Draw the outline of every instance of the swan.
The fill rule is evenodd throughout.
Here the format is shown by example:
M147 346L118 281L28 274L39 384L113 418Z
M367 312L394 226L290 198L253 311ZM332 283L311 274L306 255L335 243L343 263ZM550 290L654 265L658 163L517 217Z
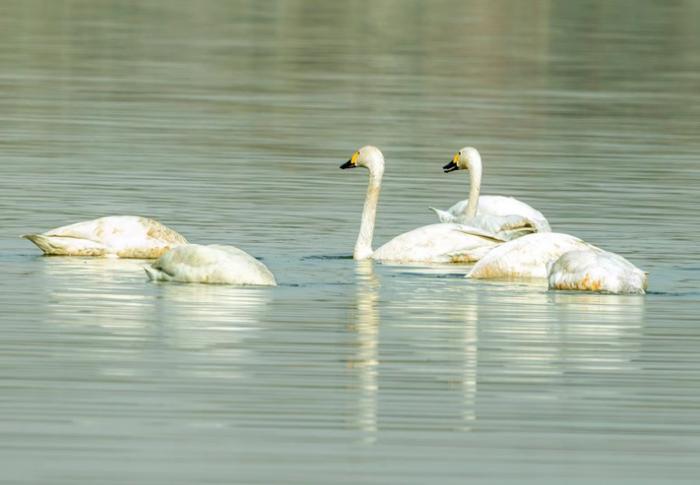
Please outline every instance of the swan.
M584 250L600 251L598 248L571 235L559 233L533 233L507 242L492 250L477 263L468 274L467 278L488 279L547 278L548 272L548 265L569 251Z
M101 256L127 258L157 258L171 248L187 243L186 239L175 231L152 219L136 216L110 216L81 222L52 229L40 234L23 235L22 237L31 241L47 255L78 256Z
M458 222L470 224L494 232L494 224L505 225L504 231L511 234L510 239L532 232L551 232L548 221L541 213L527 204L512 197L498 196L479 196L482 174L482 163L480 153L474 147L464 147L454 155L453 159L443 168L446 173L461 169L470 171L470 187L469 198L457 203L445 211L430 207L442 222Z
M188 283L199 283L276 286L276 281L273 275L265 265L244 251L233 246L227 245L210 245L186 244L174 248L162 255L157 261L143 268L151 281L172 281Z
M372 247L372 242L378 201L384 169L384 158L382 152L374 146L364 146L354 153L348 161L340 166L341 169L349 169L357 167L363 167L369 170L369 182L362 215L360 231L353 252L353 259L360 260L371 258L379 261L396 262L462 262L477 261L494 247L504 242L502 238L485 230L462 224L446 223L427 225L399 235L374 251Z
M565 290L578 290L613 293L644 294L648 284L647 274L635 266L622 256L600 249L596 249L567 251L555 261L550 264L548 275L548 285L550 289Z

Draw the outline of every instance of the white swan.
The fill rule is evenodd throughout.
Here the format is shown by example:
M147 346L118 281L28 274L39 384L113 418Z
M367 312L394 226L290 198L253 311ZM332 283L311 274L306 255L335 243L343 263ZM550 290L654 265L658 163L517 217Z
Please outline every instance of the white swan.
M186 239L175 231L152 219L136 216L109 216L51 229L43 233L21 236L35 243L46 255L79 256L105 256L127 258L157 258L171 248L187 243Z
M570 235L558 233L534 233L507 242L492 250L475 265L467 276L469 278L496 279L547 278L549 264L561 257L564 253L577 250L599 250L598 248Z
M369 183L362 216L360 231L354 248L353 257L358 260L370 258L381 261L404 262L462 262L477 261L485 254L504 240L495 235L481 229L460 224L446 223L423 226L398 236L388 242L375 251L371 248L377 207L384 168L384 157L378 148L371 146L365 146L356 151L348 161L339 167L343 169L362 167L369 169Z
M554 262L550 264L548 279L549 288L561 290L578 290L613 293L644 294L648 283L647 274L635 266L623 257L613 253L597 249L591 250L576 250L565 253Z
M276 281L273 275L265 265L245 252L233 246L186 244L175 248L162 255L158 260L144 268L149 278L154 281L173 281L189 283L199 283L276 286Z
M437 215L441 222L456 222L474 225L493 232L500 225L505 225L504 231L511 232L511 239L527 233L536 232L551 232L548 222L541 212L522 202L512 197L498 196L479 196L482 174L482 163L480 153L474 147L465 147L456 153L451 161L443 167L445 173L461 169L470 171L470 190L468 199L458 202L446 211L430 207Z

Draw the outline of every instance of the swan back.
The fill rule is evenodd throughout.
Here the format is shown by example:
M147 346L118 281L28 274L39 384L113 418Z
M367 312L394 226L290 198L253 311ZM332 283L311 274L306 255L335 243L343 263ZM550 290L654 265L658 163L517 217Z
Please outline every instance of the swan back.
M597 248L573 236L559 233L534 233L509 241L494 249L478 262L466 277L473 278L501 278L505 279L522 278L546 278L548 273L548 264L552 261L557 259L564 253L575 250L588 250Z
M459 262L471 262L479 260L486 253L504 241L500 238L481 229L464 225L439 223L420 227L397 236L376 250L371 257L376 260L401 263L418 262L448 263Z
M186 239L175 231L152 219L138 216L109 216L80 222L52 229L43 233L23 236L33 242L46 254L76 256L115 256L127 258L156 258L173 247L187 243Z
M537 232L551 232L550 225L542 213L531 206L513 197L484 195L479 197L477 216L494 216L498 217L515 216L519 216L525 219L534 226ZM437 215L441 222L456 222L465 217L468 210L469 203L468 198L456 203L451 207L445 211L437 209L431 208Z
M550 265L548 277L549 289L576 290L616 293L644 294L647 287L647 275L622 256L604 250L576 250L565 253Z
M265 265L245 252L233 246L223 245L208 245L188 244L171 249L151 265L144 268L149 278L158 281L174 281L192 283L206 283L248 285L276 285L275 278Z

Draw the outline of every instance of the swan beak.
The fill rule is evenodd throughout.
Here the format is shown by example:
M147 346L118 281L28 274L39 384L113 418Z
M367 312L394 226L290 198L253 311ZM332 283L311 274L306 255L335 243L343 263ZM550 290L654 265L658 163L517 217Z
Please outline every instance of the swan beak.
M357 165L357 160L359 157L359 152L355 152L349 160L340 166L341 169L355 168Z
M456 170L460 170L457 164L454 160L452 161L451 161L447 164L443 166L444 173L448 173Z

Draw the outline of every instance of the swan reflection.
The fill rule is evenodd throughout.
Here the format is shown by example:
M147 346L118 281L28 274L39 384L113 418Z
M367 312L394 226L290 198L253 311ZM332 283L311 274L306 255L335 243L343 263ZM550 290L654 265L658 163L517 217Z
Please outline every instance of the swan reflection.
M458 342L463 357L461 382L462 394L462 424L460 428L463 431L471 431L473 427L473 422L477 419L476 410L477 382L479 309L478 294L469 291L462 300L461 311L463 323L461 338Z
M356 304L353 329L357 338L357 349L350 366L357 374L359 385L358 411L356 421L357 427L364 432L364 442L372 442L376 441L377 424L378 358L379 314L377 306L379 297L378 292L380 286L379 281L374 272L374 263L370 259L356 262Z
M86 357L98 351L105 353L99 373L113 375L129 375L149 367L155 351L178 351L183 365L171 369L172 375L190 375L214 377L239 377L239 371L251 357L252 351L245 341L257 335L266 311L270 297L269 289L260 287L239 287L224 285L173 284L149 284L143 272L144 260L89 258L58 258L41 258L36 290L44 292L45 314L43 318L47 325L60 328L62 332L99 332L105 334L104 349L85 348L78 353Z
M640 333L644 319L644 299L636 296L609 295L585 293L552 293L533 285L520 285L493 284L481 285L480 300L482 311L482 321L489 322L481 327L480 342L498 347L501 358L516 365L537 365L542 372L556 374L570 370L573 363L579 366L595 365L603 361L625 364L630 362L630 344L627 338L631 333Z
M113 329L143 328L144 324L150 317L153 295L143 291L143 260L104 258L50 257L37 257L39 274L36 283L36 290L45 293L41 301L45 302L47 321L58 324L97 326Z

